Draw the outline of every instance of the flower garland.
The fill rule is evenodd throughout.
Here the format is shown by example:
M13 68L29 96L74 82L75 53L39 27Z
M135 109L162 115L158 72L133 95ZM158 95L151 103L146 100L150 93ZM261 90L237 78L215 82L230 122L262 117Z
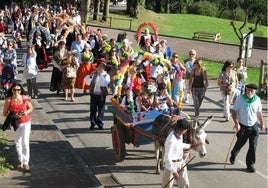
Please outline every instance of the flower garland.
M127 61L120 64L119 70L118 70L116 75L113 78L115 82L115 92L114 94L120 97L121 95L122 85L124 77L127 72L129 72L130 76L130 84L128 89L130 94L130 112L133 113L135 112L134 107L133 91L134 85L134 79L136 78L136 74L144 71L144 67L149 64L157 64L163 67L163 72L168 74L169 73L169 69L171 69L171 62L168 60L153 54L149 52L140 52L133 54L129 55ZM171 77L167 76L165 81L166 81L168 93L171 94L171 85L170 78ZM150 88L150 86L146 87L148 88L142 88L144 92L150 95L150 94L154 93L154 88ZM182 110L182 100L183 92L181 89L180 94L180 99L178 104L178 108ZM134 60L137 62L131 66L129 65L131 61L133 61ZM111 48L107 44L106 49L108 50ZM129 54L125 53L125 57Z
M64 21L64 19L60 17L51 17L50 19L49 17L48 24L49 28L52 29L51 26L52 28L52 23L56 18L56 24L57 22L56 28L60 28L59 27Z
M133 113L135 112L134 100L133 95L134 79L136 78L136 71L133 69L132 71L130 70L131 77L129 78L131 78L130 81L129 91L130 101L129 100L130 106L130 112Z
M136 39L138 44L139 44L141 38L142 32L143 27L148 26L149 26L153 29L154 33L155 41L158 41L159 40L158 35L158 29L156 25L154 23L150 22L146 22L141 24L140 25L138 28L136 35Z
M34 34L37 32L35 31L39 31L42 32L45 36L46 42L49 42L51 39L51 37L49 29L45 28L47 27L40 26L38 26L34 28L30 31L29 36L29 44L31 45L33 40Z

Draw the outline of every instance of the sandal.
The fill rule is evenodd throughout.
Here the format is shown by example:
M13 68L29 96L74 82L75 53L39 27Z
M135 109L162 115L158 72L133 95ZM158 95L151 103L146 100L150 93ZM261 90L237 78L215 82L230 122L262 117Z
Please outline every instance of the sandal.
M28 172L30 171L30 166L28 165L24 165L24 169L27 173Z
M23 164L21 163L17 165L18 170L19 169L23 169Z

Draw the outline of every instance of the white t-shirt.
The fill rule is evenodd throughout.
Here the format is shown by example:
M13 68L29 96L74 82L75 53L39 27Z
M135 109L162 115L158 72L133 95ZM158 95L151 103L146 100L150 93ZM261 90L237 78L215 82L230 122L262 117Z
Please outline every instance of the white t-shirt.
M34 53L27 58L27 53L23 54L22 59L23 65L24 63L24 68L23 75L25 79L29 79L36 78L38 73L38 67L36 63L36 56L37 56L36 52ZM27 67L31 68L35 70L35 74L32 75L28 74Z

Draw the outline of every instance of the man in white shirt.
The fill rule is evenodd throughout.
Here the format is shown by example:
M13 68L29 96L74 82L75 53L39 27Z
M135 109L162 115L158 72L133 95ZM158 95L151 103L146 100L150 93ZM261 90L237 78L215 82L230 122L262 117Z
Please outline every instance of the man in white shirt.
M92 79L90 82L90 121L91 127L90 125L90 130L94 130L94 127L97 125L101 131L102 129L103 131L104 123L103 124L105 108L106 98L108 94L108 92L107 87L110 82L110 77L105 70L106 66L106 62L100 62L99 66L98 67L92 74Z
M162 183L161 188L169 188L173 187L174 180L176 181L179 188L188 188L189 186L189 181L187 171L187 167L181 168L185 165L185 161L183 159L183 149L188 149L192 147L190 146L192 145L183 143L183 134L185 134L190 127L190 123L185 119L182 119L178 120L176 125L173 131L171 131L167 138L165 142L165 167L162 178Z

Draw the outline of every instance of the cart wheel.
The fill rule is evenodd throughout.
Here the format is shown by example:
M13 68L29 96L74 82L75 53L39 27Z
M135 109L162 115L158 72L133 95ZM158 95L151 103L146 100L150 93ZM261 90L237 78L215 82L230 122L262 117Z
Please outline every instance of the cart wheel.
M114 153L115 153L116 161L119 162L123 161L125 158L126 147L125 146L125 137L122 126L121 125L115 124L112 128L112 141Z

